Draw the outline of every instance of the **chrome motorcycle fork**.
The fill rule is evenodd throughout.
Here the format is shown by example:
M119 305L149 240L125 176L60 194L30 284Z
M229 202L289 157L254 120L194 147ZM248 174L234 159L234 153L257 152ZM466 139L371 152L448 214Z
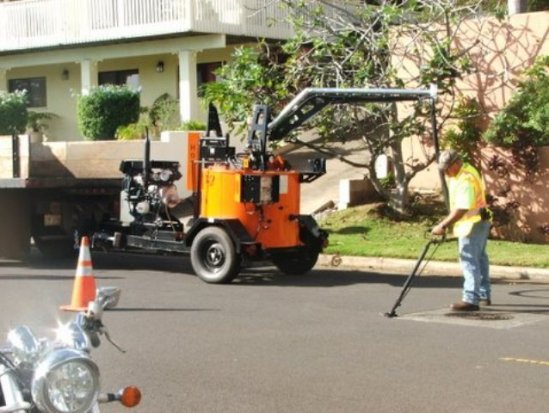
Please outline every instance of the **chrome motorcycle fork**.
M0 412L5 411L12 413L26 413L30 408L30 404L24 401L22 393L18 385L15 377L11 370L4 365L0 363L0 388L4 397L5 407L0 407Z

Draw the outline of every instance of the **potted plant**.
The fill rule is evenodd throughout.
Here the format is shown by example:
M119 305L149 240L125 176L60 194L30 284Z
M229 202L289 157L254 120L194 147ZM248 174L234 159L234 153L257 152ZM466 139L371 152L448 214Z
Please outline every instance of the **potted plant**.
M41 142L43 138L43 135L48 126L48 121L56 117L55 113L45 112L38 112L28 111L27 125L27 131L30 137L31 142Z

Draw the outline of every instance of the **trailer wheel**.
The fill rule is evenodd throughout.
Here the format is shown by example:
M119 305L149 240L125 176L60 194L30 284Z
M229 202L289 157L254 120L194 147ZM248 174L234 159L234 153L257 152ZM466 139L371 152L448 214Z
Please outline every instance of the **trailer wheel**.
M234 244L227 232L221 228L213 226L209 226L200 231L192 242L190 256L193 269L197 276L202 280L208 283L213 283L217 284L230 282L237 276L240 269L240 257L236 252Z
M301 275L310 271L314 266L318 260L319 252L308 248L307 248L296 251L281 253L272 254L272 260L275 266L282 272L288 275Z

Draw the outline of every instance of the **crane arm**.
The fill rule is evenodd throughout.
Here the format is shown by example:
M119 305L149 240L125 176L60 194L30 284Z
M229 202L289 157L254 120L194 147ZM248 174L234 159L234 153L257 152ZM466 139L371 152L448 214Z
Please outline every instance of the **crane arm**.
M308 88L299 93L268 125L267 132L269 139L276 140L284 138L288 133L297 128L329 104L352 103L386 103L404 101L415 101L427 99L434 101L437 95L437 88L433 84L430 89L401 89L379 88Z

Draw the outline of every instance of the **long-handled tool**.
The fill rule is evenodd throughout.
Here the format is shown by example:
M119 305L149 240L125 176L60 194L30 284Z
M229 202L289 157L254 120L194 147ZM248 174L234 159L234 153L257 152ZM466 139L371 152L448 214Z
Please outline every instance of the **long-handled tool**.
M419 276L429 261L430 257L429 258L423 267L422 270L418 272L423 261L428 251L433 244L437 246L444 241L444 237L442 238L434 238L430 239L424 247L415 265L413 270L408 277L405 282L402 290L398 298L392 308L390 312L384 313L384 316L392 318L397 316L396 310L401 304L403 300L411 288L412 280L417 276ZM436 250L436 248L432 251L431 258Z

